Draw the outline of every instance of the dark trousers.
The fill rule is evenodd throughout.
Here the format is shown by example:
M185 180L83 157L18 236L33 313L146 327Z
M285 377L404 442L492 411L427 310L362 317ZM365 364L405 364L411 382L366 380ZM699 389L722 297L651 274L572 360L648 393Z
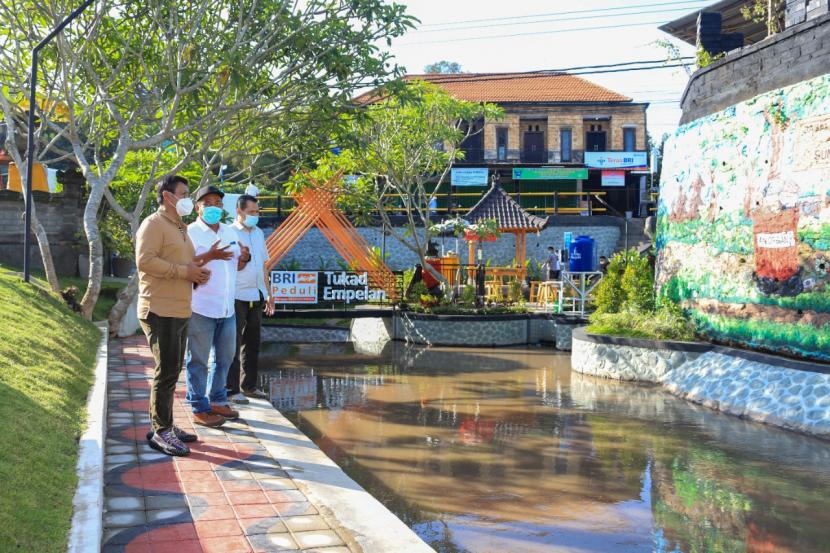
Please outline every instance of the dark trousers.
M235 306L237 333L237 342L236 355L228 373L227 384L229 395L236 394L241 390L248 391L253 391L257 389L258 366L258 358L260 346L262 317L264 305L264 301L247 301L235 300Z
M561 270L549 270L549 280L553 280L556 281L560 280L561 272Z
M150 394L149 411L152 428L156 432L168 429L173 426L173 411L175 387L182 368L188 333L189 318L161 317L149 312L147 318L139 321L149 343L155 363L154 375L151 385Z

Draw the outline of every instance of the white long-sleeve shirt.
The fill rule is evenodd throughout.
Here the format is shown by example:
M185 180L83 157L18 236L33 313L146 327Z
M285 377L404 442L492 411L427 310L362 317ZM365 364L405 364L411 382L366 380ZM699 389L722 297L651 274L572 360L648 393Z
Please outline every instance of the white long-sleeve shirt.
M265 273L265 264L268 258L267 248L263 231L259 227L249 228L237 220L232 226L236 231L240 243L249 249L251 258L244 268L238 272L235 296L237 300L246 301L257 301L268 298L268 291Z

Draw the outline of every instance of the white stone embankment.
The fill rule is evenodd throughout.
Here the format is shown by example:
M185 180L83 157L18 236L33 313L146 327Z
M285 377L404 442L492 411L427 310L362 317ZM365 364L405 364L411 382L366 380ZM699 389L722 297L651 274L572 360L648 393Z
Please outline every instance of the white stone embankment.
M821 437L830 438L830 366L698 343L654 341L592 335L581 329L573 332L572 369L580 373L612 379L660 384L673 394L705 406L734 415Z

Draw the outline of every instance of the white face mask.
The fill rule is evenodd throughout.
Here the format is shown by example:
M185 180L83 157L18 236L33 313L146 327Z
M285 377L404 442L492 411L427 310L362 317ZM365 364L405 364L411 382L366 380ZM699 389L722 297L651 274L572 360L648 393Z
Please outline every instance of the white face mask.
M194 209L194 203L192 199L188 197L184 197L186 198L179 199L176 204L175 207L178 214L183 217L190 215Z

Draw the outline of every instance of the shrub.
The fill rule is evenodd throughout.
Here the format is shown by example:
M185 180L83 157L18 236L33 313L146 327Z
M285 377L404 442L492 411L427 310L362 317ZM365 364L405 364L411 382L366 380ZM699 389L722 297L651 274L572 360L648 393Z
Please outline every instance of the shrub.
M466 305L476 305L476 291L475 286L467 285L462 288L459 300L459 303Z
M592 333L658 340L672 340L691 341L695 339L695 329L691 322L687 320L680 309L676 306L669 307L665 306L653 312L645 312L632 308L627 308L620 312L616 313L593 314L590 318L591 324L587 327L587 331Z
M421 296L428 295L429 291L424 282L420 280L413 285L407 298L410 303L419 303Z
M596 313L615 313L620 311L626 298L627 294L624 292L622 282L625 270L630 260L639 257L634 249L616 254L609 260L607 271L602 280L597 287L595 297L595 301Z
M695 327L685 316L681 308L664 295L659 302L655 299L653 270L648 259L642 257L634 250L628 250L612 257L609 263L606 275L597 287L596 300L596 311L590 317L589 332L638 338L670 340L693 340L695 336Z
M629 259L622 276L621 281L621 287L625 306L630 306L640 311L649 312L655 310L654 278L653 271L647 258L636 256L631 259Z

